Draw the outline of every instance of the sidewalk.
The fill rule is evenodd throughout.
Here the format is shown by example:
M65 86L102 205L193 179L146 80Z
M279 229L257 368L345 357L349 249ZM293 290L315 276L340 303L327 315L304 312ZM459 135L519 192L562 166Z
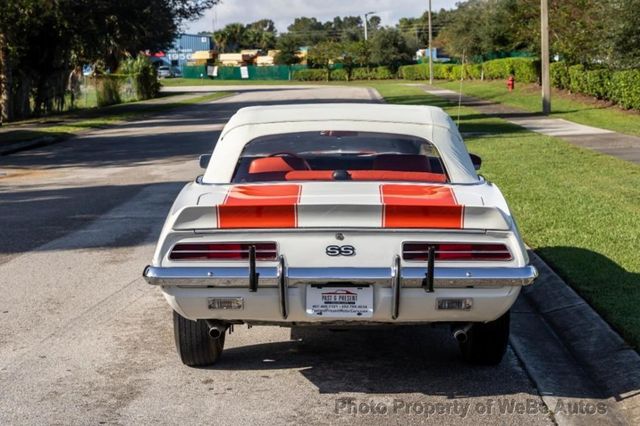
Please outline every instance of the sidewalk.
M574 145L590 149L628 161L640 164L640 137L623 134L608 130L588 126L557 118L549 118L536 113L532 113L498 103L469 96L462 95L462 105L473 108L481 113L491 116L495 116L534 132L549 136L558 137ZM454 104L458 104L459 98L458 92L427 85L420 85L428 93L442 98Z

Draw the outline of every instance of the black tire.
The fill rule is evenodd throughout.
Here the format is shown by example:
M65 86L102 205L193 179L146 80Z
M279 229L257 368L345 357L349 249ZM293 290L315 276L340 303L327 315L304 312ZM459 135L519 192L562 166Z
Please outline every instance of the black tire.
M478 365L496 365L500 363L507 349L510 326L510 313L508 310L506 313L494 321L486 323L477 323L473 325L467 334L467 340L460 343L460 348L464 360L470 363Z
M173 312L174 326L174 332L176 347L182 361L186 366L207 366L215 364L220 357L224 347L225 333L219 338L213 339L208 335L209 328L204 320L191 321L183 317L175 311Z

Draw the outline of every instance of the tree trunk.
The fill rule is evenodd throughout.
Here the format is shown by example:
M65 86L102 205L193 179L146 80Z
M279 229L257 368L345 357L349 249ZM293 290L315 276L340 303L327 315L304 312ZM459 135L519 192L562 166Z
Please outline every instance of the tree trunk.
M6 45L6 39L4 34L0 33L0 124L3 122L7 122L12 120L12 106L11 99L12 77L8 49Z

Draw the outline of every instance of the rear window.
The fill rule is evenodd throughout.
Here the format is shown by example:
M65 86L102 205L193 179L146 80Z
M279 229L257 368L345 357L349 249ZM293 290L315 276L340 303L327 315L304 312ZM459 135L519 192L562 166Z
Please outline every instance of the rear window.
M362 181L391 181L448 182L447 174L436 148L426 140L411 136L383 133L368 132L328 131L291 133L265 136L253 140L246 145L239 159L232 179L234 183L248 182L357 180Z

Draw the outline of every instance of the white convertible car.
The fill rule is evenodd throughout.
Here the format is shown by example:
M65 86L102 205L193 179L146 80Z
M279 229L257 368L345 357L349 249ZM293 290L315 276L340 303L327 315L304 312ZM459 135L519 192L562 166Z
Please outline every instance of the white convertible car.
M438 107L371 104L310 104L243 108L226 124L212 154L200 157L206 173L184 187L170 210L151 265L144 270L145 281L159 287L173 309L176 344L183 363L193 366L214 364L221 356L226 331L235 324L331 327L449 323L467 361L482 364L498 364L505 353L509 331L509 312L522 286L532 284L538 273L528 263L527 253L504 197L496 186L475 174L481 159L469 154L452 119Z

